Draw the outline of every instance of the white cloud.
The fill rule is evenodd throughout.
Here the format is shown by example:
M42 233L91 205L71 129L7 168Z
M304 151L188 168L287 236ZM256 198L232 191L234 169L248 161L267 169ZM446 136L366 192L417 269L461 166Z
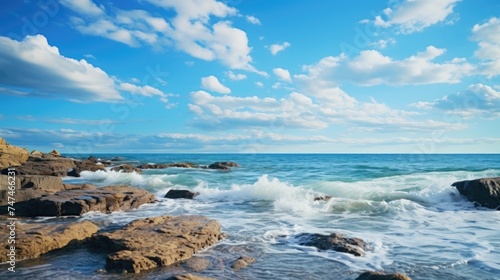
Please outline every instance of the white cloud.
M227 94L231 93L231 89L227 87L220 83L216 76L211 75L211 76L201 78L201 83L203 88L208 90L213 91L224 94Z
M60 3L64 6L76 12L91 16L99 16L104 14L105 10L103 6L98 6L90 0L59 0Z
M445 83L456 83L460 82L462 78L473 74L474 67L465 60L461 58L457 58L441 63L436 63L432 61L446 52L446 49L440 49L430 45L425 51L401 60L395 60L374 50L370 50L362 51L358 56L351 59L343 54L336 57L331 56L323 58L317 63L313 65L304 66L304 70L312 77L331 81L337 84L347 81L364 86L369 86L382 84L393 85L411 85ZM300 79L302 75L294 76Z
M119 88L123 91L130 92L130 93L144 96L148 97L155 96L159 96L161 101L164 102L168 102L168 99L166 94L160 90L156 88L147 85L145 86L139 86L129 83L120 83Z
M255 25L261 25L261 23L259 19L253 16L246 16L247 21Z
M391 1L388 3L395 3L390 7L384 9L383 14L376 16L372 22L377 26L384 28L395 26L402 34L408 34L421 31L430 26L446 21L452 15L454 7L460 0L404 0L400 1ZM361 21L365 24L368 20ZM445 23L450 23L449 21Z
M500 75L500 18L493 17L490 20L483 24L475 24L472 30L472 40L478 42L479 48L474 52L474 56L484 61L479 66L481 74L491 78Z
M392 45L396 43L396 40L392 38L388 38L387 40L383 40L383 39L373 42L368 45L373 46L380 49L385 49L388 45Z
M261 88L265 86L264 85L262 82L258 81L256 82L255 83L256 86Z
M242 73L236 74L231 71L228 71L225 73L228 78L234 81L237 81L246 79L248 77L244 74L240 74Z
M144 45L148 45L154 48L173 47L199 59L210 61L217 60L232 69L241 69L263 74L251 65L252 59L250 55L251 49L248 45L248 39L246 33L242 30L232 27L231 22L223 19L237 15L238 11L221 2L214 0L190 0L176 1L146 0L154 5L176 13L169 17L162 17L154 16L143 10L125 10L115 9L111 12L100 14L95 17L72 17L71 22L75 29L85 34L103 37L126 44L132 47L138 47ZM74 9L76 13L85 15L85 12ZM222 19L212 24L215 18Z
M282 51L291 46L289 42L284 42L280 44L272 44L269 48L270 51L272 55L275 55Z
M412 105L415 107L429 109L433 108L448 111L449 113L457 115L464 118L470 118L478 116L486 118L496 118L500 117L500 92L489 86L480 83L470 85L465 91L445 96L432 102L419 102Z
M288 70L281 68L275 68L274 67L273 72L276 76L282 80L287 82L291 82L292 81L291 76Z
M0 37L0 69L10 69L0 74L0 83L9 87L0 89L0 93L15 94L62 98L74 101L91 101L110 102L124 99L116 89L114 80L101 69L90 64L84 59L78 61L61 55L57 47L50 46L43 34L34 36L26 36L23 41L16 41L6 37Z

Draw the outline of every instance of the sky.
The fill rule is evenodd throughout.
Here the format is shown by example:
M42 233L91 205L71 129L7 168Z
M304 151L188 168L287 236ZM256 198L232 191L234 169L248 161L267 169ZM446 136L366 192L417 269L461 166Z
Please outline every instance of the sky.
M63 153L303 153L500 153L500 0L363 0L341 1L313 0L145 0L119 1L73 0L2 1L0 13L0 135L11 144L43 151L58 150Z

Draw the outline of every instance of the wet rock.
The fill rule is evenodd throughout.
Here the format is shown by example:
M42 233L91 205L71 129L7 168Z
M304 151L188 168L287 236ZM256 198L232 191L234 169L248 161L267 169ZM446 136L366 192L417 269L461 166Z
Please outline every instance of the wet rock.
M98 211L103 213L107 213L117 211L123 211L133 209L147 203L153 203L155 200L155 195L145 190L135 188L127 186L107 186L109 187L97 188L77 189L62 191L52 194L48 194L38 198L16 203L16 215L21 216L58 216L81 215L90 211Z
M130 223L123 228L113 232L101 233L94 236L93 243L95 247L114 252L108 255L106 262L106 270L114 272L125 272L134 273L160 266L166 266L186 260L190 258L199 251L213 245L223 238L220 223L215 220L200 216L180 216L176 217L166 216L156 217L137 220Z
M333 197L326 195L319 195L314 197L314 201L327 201L331 199Z
M40 223L26 224L16 223L15 227L16 237L15 252L16 261L27 259L35 258L45 253L65 247L71 242L80 241L90 237L98 231L98 227L89 221L66 224L38 224ZM2 236L8 236L10 229L4 225L0 229ZM9 260L7 254L2 253L0 256L0 262L4 262ZM5 249L10 249L10 245L5 242Z
M234 270L238 270L246 267L250 264L255 262L255 259L251 257L246 256L242 256L232 263L231 268Z
M81 170L78 168L75 167L71 169L67 172L67 176L74 177L81 177Z
M169 190L165 196L165 198L176 199L192 199L200 194L199 192L192 192L188 190Z
M143 171L134 166L129 164L122 164L122 165L111 168L112 171L121 172L119 171L126 173L132 173L134 172L139 174L143 173L141 172Z
M187 260L188 261L183 262L183 266L187 269L191 271L198 272L208 269L210 267L211 263L208 259L201 257L193 257Z
M316 234L304 233L296 236L299 241L299 245L316 247L320 250L332 250L340 252L347 253L351 254L355 256L363 256L365 251L368 247L366 243L362 239L356 238L351 238L345 237L341 234L335 233L328 235Z
M484 178L472 180L461 181L453 183L452 186L456 187L460 193L464 196L470 201L474 202L478 205L489 208L496 209L500 210L500 177L495 177L491 178Z
M178 163L160 164L144 164L137 166L138 168L143 169L162 169L174 167L181 168L196 168L199 166L195 164L188 162L176 162Z
M365 272L355 279L358 280L411 280L411 278L404 274L399 273L393 274L386 274L382 272Z
M20 166L23 163L27 161L29 157L29 153L27 149L24 149L16 146L10 145L2 138L0 136L0 168L4 168Z
M213 278L206 277L194 275L192 274L184 274L180 275L177 275L167 278L167 280L216 280Z
M208 167L208 169L228 170L231 170L231 167L239 167L239 165L235 162L217 162L210 164Z

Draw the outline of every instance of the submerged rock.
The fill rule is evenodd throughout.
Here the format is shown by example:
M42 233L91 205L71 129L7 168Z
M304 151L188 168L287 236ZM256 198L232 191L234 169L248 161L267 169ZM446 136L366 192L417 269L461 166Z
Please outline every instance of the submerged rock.
M453 183L452 186L456 187L460 193L464 196L469 200L481 206L494 209L500 209L500 177L496 177L492 178L484 178L472 180L461 181Z
M221 231L221 226L219 222L202 216L180 216L176 217L166 216L142 219L131 222L122 229L113 232L101 233L94 236L93 243L96 247L114 252L107 256L106 265L107 271L136 273L145 270L160 266L167 266L191 258L194 254L203 249L213 245L224 237Z
M386 274L382 272L365 272L355 279L358 280L411 280L411 278L404 274L399 273L393 274Z
M199 192L194 192L187 190L169 190L165 196L165 198L176 199L192 199L200 194Z
M364 256L365 251L368 247L366 243L361 239L357 238L351 238L345 237L341 234L333 233L329 235L303 233L296 236L299 240L299 245L316 247L320 250L332 250L340 252L347 253L351 254L355 256Z
M28 224L15 223L16 240L15 247L15 255L16 261L35 258L45 253L67 246L70 242L81 241L90 237L98 231L98 227L89 221L66 224L42 224L38 223ZM10 229L4 225L0 229L2 236L8 237ZM0 255L0 262L4 262L9 261L9 257L5 252ZM10 248L10 245L5 245L5 249Z
M251 257L247 256L242 256L240 257L232 263L231 268L234 270L238 270L246 267L250 264L255 262L255 259Z
M145 190L126 186L111 186L100 188L91 187L87 186L87 189L77 189L58 192L54 194L49 194L38 198L16 203L16 215L21 216L56 216L81 215L90 211L97 211L105 213L116 211L134 209L146 203L151 203L155 201L155 195Z
M132 173L134 172L140 174L142 173L142 170L132 165L128 164L122 164L122 165L111 168L112 171L120 172L121 171L125 173Z
M191 271L198 272L208 269L210 267L211 263L208 259L201 257L193 257L187 260L188 261L183 262L183 266L189 270Z

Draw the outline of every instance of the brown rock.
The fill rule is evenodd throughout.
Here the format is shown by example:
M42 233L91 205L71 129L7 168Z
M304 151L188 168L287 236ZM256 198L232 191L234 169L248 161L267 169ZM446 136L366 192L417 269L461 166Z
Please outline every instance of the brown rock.
M112 171L121 172L130 173L135 172L139 174L143 173L141 172L143 171L133 165L127 164L122 164L122 165L111 168Z
M329 235L304 233L296 236L299 240L299 245L316 247L320 250L332 250L340 252L347 253L357 256L363 256L365 251L368 247L365 242L361 239L357 238L351 238L345 237L341 234L333 233Z
M106 261L106 269L109 271L120 272L129 272L136 273L159 266L167 266L190 258L198 251L214 244L222 238L220 223L202 216L180 216L176 217L166 216L142 219L131 222L122 229L108 233L102 233L97 235L93 238L94 244L97 248L106 249L116 253L109 254Z
M198 272L208 269L210 267L211 263L208 259L201 257L193 257L187 260L188 261L183 262L183 266L187 269L191 271Z
M473 180L469 180L456 182L451 185L455 186L461 194L471 201L481 206L489 208L496 209L500 210L500 177L495 177L491 178L484 178Z
M31 224L27 224L15 223L15 230L16 235L15 252L16 261L27 259L35 258L45 253L64 247L73 241L80 241L90 237L99 230L96 226L87 220L82 222L67 224L41 224L37 223ZM0 228L2 236L8 237L10 229L5 225ZM0 262L5 262L10 259L5 252L0 255ZM5 242L4 249L10 253L10 245Z
M90 211L99 211L105 213L128 210L136 208L145 203L153 203L155 200L155 195L145 190L135 188L127 186L110 186L101 188L76 189L63 191L48 195L38 198L16 203L16 215L21 216L58 216L81 215Z
M37 157L39 158L43 156L43 153L39 151L35 150L34 150L30 153L30 157Z
M380 272L365 272L355 279L358 280L411 280L411 278L404 274L399 273L393 274L387 274Z
M238 270L246 267L250 264L255 262L255 259L247 256L242 256L232 263L231 268L234 270Z
M18 174L27 175L36 175L59 176L66 176L68 170L75 167L75 163L72 159L62 158L63 157L58 158L50 156L52 157L44 157L38 158L34 157L30 157L28 161L19 166L15 168ZM6 169L2 170L2 174L6 174Z
M165 198L176 199L192 199L200 194L199 192L192 192L188 190L169 190L165 196Z
M192 274L184 274L180 275L177 275L167 278L167 280L216 280L213 278L206 277L194 275Z
M56 157L60 157L62 155L58 152L60 151L55 150L52 150L49 154Z
M28 200L34 198L40 197L45 194L49 194L64 190L66 190L65 186L64 186L60 177L47 176L31 175L15 175L15 189L14 198L16 203ZM0 206L7 205L9 193L8 195L8 175L0 175Z
M18 166L27 161L29 157L29 153L27 149L25 149L15 146L7 144L5 140L0 137L0 169L5 168Z

